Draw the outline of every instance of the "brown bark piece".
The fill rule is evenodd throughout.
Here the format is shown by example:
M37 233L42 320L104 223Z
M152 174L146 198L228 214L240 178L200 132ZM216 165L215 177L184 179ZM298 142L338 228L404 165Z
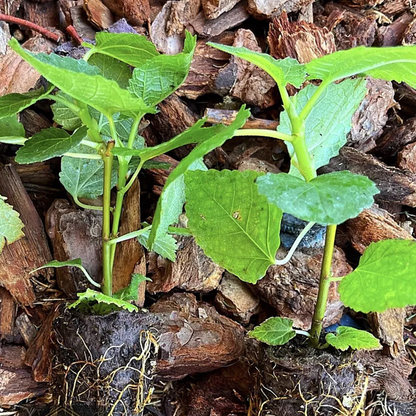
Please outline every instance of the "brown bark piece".
M400 107L400 111L410 117L413 117L415 113L414 108L416 105L416 90L408 85L404 83L399 83L393 82L396 93L395 99L399 103Z
M56 5L56 1L52 0L53 1L41 2L36 2L28 1L24 2L24 13L23 17L27 20L40 26L41 27L51 29L52 31L59 26L59 22L58 9ZM30 36L36 36L37 32L28 29Z
M7 45L11 37L9 26L6 22L0 22L0 56L3 58L7 51Z
M216 19L222 14L232 9L240 0L202 0L202 6L206 19Z
M177 160L167 155L161 155L151 160L166 163L168 163L172 166L168 169L150 169L145 172L151 177L153 182L162 187L164 186L169 175L179 163Z
M102 278L102 264L101 260L102 252L102 216L101 212L88 210L82 211L71 206L67 200L56 200L48 211L45 222L48 234L51 240L55 259L59 261L64 261L72 259L81 258L83 265L90 275L95 281L100 282ZM70 299L75 299L78 292L84 291L90 286L82 271L77 268L68 267L56 268L56 276L58 285L67 295Z
M371 155L365 154L349 147L344 147L340 152L339 156L332 159L329 164L321 169L323 173L346 170L369 177L376 185L381 194L375 195L375 201L378 203L394 203L416 207L416 175L412 173L402 171L396 168L388 166L381 162Z
M389 1L385 1L379 8L379 11L383 14L390 18L394 17L394 16L410 10L410 4L408 0L387 0Z
M26 346L29 347L33 342L38 332L36 327L30 320L26 313L22 313L15 319L15 325L23 339Z
M346 222L348 236L354 248L362 254L371 243L389 239L402 239L411 240L413 239L412 235L399 226L388 212L380 208L376 205L373 205L372 207L361 212L359 216Z
M146 276L146 264L142 247L135 238L117 244L113 272L113 291L114 293L128 286L131 281L131 277L137 263L144 265L144 267L136 268L136 272ZM123 235L141 228L140 208L140 181L136 180L125 197L124 210L119 231L119 235Z
M253 287L254 292L262 299L275 308L279 315L292 319L295 327L305 330L310 329L318 292L322 255L322 249L314 249L308 252L297 251L285 266L271 266L268 270L266 276L257 282ZM327 307L324 320L324 327L340 321L343 311L343 306L338 293L336 283L332 283L330 287ZM345 255L341 249L335 248L332 266L332 276L339 277L348 274L352 269L346 261ZM287 253L282 247L279 252L283 258Z
M248 12L258 19L265 20L270 20L275 17L279 17L282 12L285 11L288 13L296 13L306 6L313 2L315 0L248 0Z
M334 35L326 28L322 28L310 23L303 21L298 21L290 22L285 10L278 19L274 19L270 25L268 37L268 42L270 46L270 54L277 59L282 59L289 57L296 59L301 63L307 63L313 59L318 58L336 51Z
M95 38L96 31L89 22L85 11L83 7L79 5L77 5L70 8L70 17L73 25L76 31L81 38L84 39L94 40Z
M246 1L244 0L238 3L234 8L215 19L211 20L206 19L205 14L201 12L189 23L200 37L208 37L217 36L228 30L233 28L241 24L249 18L249 14L246 10Z
M116 22L115 21L113 16L109 8L104 5L100 0L84 0L83 8L86 12L88 20L94 25L100 29L106 29Z
M105 6L109 8L116 16L120 17L124 17L129 23L134 25L141 26L145 23L149 21L150 15L150 9L149 0L102 0Z
M11 245L7 245L0 254L0 282L13 296L17 301L25 305L29 305L34 302L35 296L30 279L30 272L50 261L52 258L48 245L44 229L43 224L18 175L12 165L0 165L0 195L8 197L7 201L20 214L20 218L25 226L23 230L25 236ZM34 275L41 275L47 277L51 276L51 271L43 270L39 270Z
M22 0L0 0L0 12L6 14L14 16L21 6Z
M0 288L0 340L5 339L7 343L12 341L14 337L14 327L16 311L16 306L12 296L9 291L1 287Z
M25 358L26 350L23 346L4 344L6 345L0 345L0 367L5 367L13 369L25 368L25 364L24 360Z
M410 23L405 31L403 36L402 43L404 45L414 45L416 42L416 19L413 19L411 23Z
M394 97L394 90L391 82L372 78L367 78L366 83L367 93L356 112L354 114L352 120L352 126L351 131L348 136L348 145L364 152L368 152L372 150L376 147L376 140L380 137L387 122L388 118L387 111L396 104Z
M160 357L157 363L156 373L164 380L177 380L191 374L210 371L230 364L236 360L242 355L244 346L244 330L239 324L221 315L210 305L204 302L197 302L194 295L187 293L175 293L169 297L161 299L151 307L151 311L161 318L162 323L159 332Z
M198 292L207 293L217 288L221 280L224 269L217 265L203 253L202 249L196 244L193 237L188 237L182 236L178 238L178 247L176 261L173 263L154 254L149 254L149 273L153 281L147 283L147 291L152 294L163 292L167 293L174 288L177 288L191 292Z
M401 45L404 38L406 32L413 19L413 15L410 13L405 13L398 18L391 24L386 26L382 26L378 28L377 41L377 46L396 46Z
M416 173L416 143L412 143L407 145L399 152L397 160L397 165L400 169L407 170L411 172Z

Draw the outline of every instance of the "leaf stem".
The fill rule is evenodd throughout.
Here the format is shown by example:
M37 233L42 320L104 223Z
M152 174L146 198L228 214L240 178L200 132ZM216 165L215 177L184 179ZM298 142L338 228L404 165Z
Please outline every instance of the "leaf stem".
M302 120L306 120L318 100L327 87L330 83L331 82L322 81L318 88L317 88L312 96L308 101L305 106L302 110L299 116Z
M138 127L140 123L142 117L141 115L137 117L134 120L129 136L127 147L130 149L132 149L137 135Z
M130 188L133 184L135 180L139 174L143 166L147 159L143 160L141 160L139 165L136 169L134 173L130 178L128 183L127 183L123 189L123 192L126 193Z
M72 111L78 115L81 109L80 107L66 99L58 95L50 94L46 96L45 99L50 99L63 105L67 107Z
M66 156L74 158L89 159L101 160L102 158L102 156L98 154L91 154L85 153L87 154L81 153L76 153L68 152L63 155L64 156Z
M103 207L99 206L96 206L85 204L80 201L79 200L77 196L74 197L74 202L79 206L84 209L95 210L99 211L103 211Z
M252 136L269 137L282 140L289 142L293 142L293 137L290 135L283 133L271 130L263 129L240 129L235 132L234 136Z
M334 248L335 238L337 226L335 225L327 225L324 253L322 263L319 287L318 297L312 321L312 327L310 331L310 347L318 348L321 331L322 331L324 315L325 313L331 279L331 267Z
M150 226L131 232L119 237L110 239L108 242L109 245L115 246L117 243L129 240L130 239L137 237L141 235L147 231L152 227Z

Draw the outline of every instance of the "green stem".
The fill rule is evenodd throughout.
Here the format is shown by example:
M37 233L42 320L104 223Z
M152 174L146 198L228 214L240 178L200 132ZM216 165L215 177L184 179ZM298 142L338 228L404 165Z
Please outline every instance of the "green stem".
M78 115L81 109L78 106L62 97L57 95L49 94L49 95L44 98L46 98L54 101L66 106L67 107L73 112Z
M125 185L123 189L123 193L126 193L130 188L133 184L135 180L139 174L143 166L147 159L144 160L142 159L139 165L136 169L134 173L129 180L129 182Z
M297 161L297 167L299 171L305 179L308 182L316 177L316 171L314 168L313 163L305 142L304 132L296 133L297 137L293 140L292 145L293 145Z
M107 148L103 156L104 168L103 200L103 230L102 234L103 244L103 281L102 290L105 295L112 296L112 277L111 254L111 245L109 245L111 225L111 182L113 159L113 155L111 151L114 146L114 142L110 141L107 145Z
M318 297L312 322L312 327L310 331L310 347L318 348L321 331L322 331L324 315L325 313L331 279L331 267L334 248L335 238L337 226L335 225L327 225L324 253L322 263Z
M91 50L87 51L83 58L83 60L87 62L89 59L95 52L93 49L89 49ZM91 44L85 43L83 41L83 46L89 45ZM93 45L90 46L94 47Z
M278 139L283 140L288 142L292 142L294 138L290 135L272 130L262 129L240 129L240 130L235 131L234 136L254 136L269 137Z
M322 81L318 88L317 88L312 96L308 101L305 106L302 110L299 116L300 119L305 120L306 120L318 100L324 91L330 83L331 82Z
M101 160L102 158L103 157L98 154L90 154L76 153L68 152L62 155L74 158L88 159Z
M79 201L78 197L75 196L74 198L74 202L79 206L84 209L95 210L99 211L103 211L103 207L99 206L96 206L85 204L80 201Z
M142 116L140 116L135 118L129 135L128 143L127 147L130 149L133 149L134 142L136 138L138 129Z
M152 227L150 226L147 227L133 232L131 232L116 238L111 238L113 239L109 240L109 244L115 247L117 243L118 243L129 240L133 238L135 238L141 235L147 231Z

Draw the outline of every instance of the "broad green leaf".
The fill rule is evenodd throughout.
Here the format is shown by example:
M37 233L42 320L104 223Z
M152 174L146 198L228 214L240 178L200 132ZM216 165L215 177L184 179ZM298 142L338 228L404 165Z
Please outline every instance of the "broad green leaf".
M91 56L88 63L98 68L101 75L110 80L116 81L119 86L124 89L127 89L132 73L131 69L128 65L120 61L109 56L96 54Z
M359 213L373 204L373 196L379 192L374 183L365 176L354 174L347 171L341 171L322 175L315 178L308 182L294 176L284 173L275 174L269 173L257 179L259 193L266 196L269 202L274 204L285 212L305 221L314 222L323 225L340 224L351 218L356 217Z
M106 312L111 312L109 311L116 310L125 309L131 312L135 312L139 310L135 305L131 304L125 300L119 299L102 294L104 293L98 292L87 288L86 292L78 294L79 299L67 307L70 308L77 308L75 307L83 308L87 308L91 302L97 302L99 305L102 304L110 305L111 308L107 309Z
M293 321L289 319L285 318L277 317L273 317L266 320L261 324L248 333L249 337L254 338L269 345L283 345L296 336L296 332L292 329Z
M196 44L196 36L193 36L187 31L185 41L183 52L175 55L159 55L147 61L139 67L135 68L129 86L129 91L141 99L149 106L154 106L162 101L176 90L183 82L188 74Z
M36 54L27 51L20 46L16 39L13 38L9 43L10 47L47 79L65 93L95 108L105 114L114 114L118 112L134 117L139 114L155 112L153 108L149 108L142 100L134 96L127 91L119 87L115 81L109 80L100 75L98 68L95 67L82 60L78 60L68 57L61 57L55 54L47 55L42 53Z
M134 301L138 299L138 292L140 283L147 281L151 281L151 279L147 277L133 272L130 284L125 288L120 290L113 295L114 298L123 300L128 301Z
M302 85L306 77L305 65L301 64L295 59L289 57L282 60L277 60L267 54L263 53L255 52L243 47L235 47L209 42L206 44L245 60L259 67L265 71L274 79L276 83L282 87L285 87L288 83L298 88Z
M0 137L7 136L25 137L25 130L23 126L18 120L16 115L15 115L7 117L1 118L0 119Z
M77 114L76 114L70 109L60 102L56 102L50 106L54 115L53 120L58 124L62 126L65 130L73 131L80 127L82 124L81 120ZM72 98L65 94L60 91L55 95L64 98L74 104L76 104Z
M64 156L61 163L61 171L59 175L61 183L65 188L75 199L83 198L94 199L103 194L103 161L94 159L83 159ZM71 150L75 153L86 153L95 154L94 150L88 147L80 145L76 148ZM113 169L111 184L112 187L115 186L117 179L117 173L115 169Z
M82 140L86 138L87 134L87 128L84 126L77 130L70 136L65 130L52 127L41 131L25 142L24 146L17 151L16 158L16 162L22 164L26 164L44 161L56 157L61 156L80 144Z
M165 196L170 194L169 187L197 161L202 159L206 154L218 147L234 135L235 131L243 126L250 113L243 104L234 121L228 126L219 125L208 128L200 128L205 120L201 120L185 132L165 144L167 149L174 145L172 149L191 141L199 143L179 164L170 174L166 182L155 211L151 233L149 237L149 247L152 248L157 236L165 234L172 223L177 221L170 222L173 218L172 209L168 208L166 213L165 211L169 204L169 199ZM157 156L165 147L160 145L149 149L141 157L147 160ZM175 204L177 208L179 203Z
M255 283L264 276L269 266L275 263L275 256L280 244L280 239L279 235L282 212L277 206L268 203L267 198L259 194L255 182L261 173L253 171L222 171L210 170L206 172L196 171L185 174L186 194L186 212L188 219L188 226L198 245L203 249L205 254L210 257L218 264L237 276L242 280L251 283Z
M338 84L333 84L329 85L316 102L305 122L305 135L306 145L311 157L315 170L327 164L332 157L338 155L340 148L346 144L347 140L347 135L351 129L353 115L366 94L365 80L361 79L346 80ZM315 92L317 87L311 84L302 89L296 96L291 98L295 105L296 110L299 114ZM278 131L287 134L291 134L291 124L286 111L281 114ZM290 173L296 176L302 177L297 168L292 164ZM286 143L290 154L297 162L293 147L290 143Z
M49 94L53 87L50 87L46 92L43 87L41 88L24 94L14 93L10 94L0 97L0 119L6 117L12 116L37 102L42 99Z
M142 35L126 33L118 34L103 32L96 33L96 45L92 45L85 43L82 45L91 48L90 53L106 55L135 67L143 65L148 60L159 55L154 45L143 36Z
M336 52L313 60L306 64L306 70L309 75L308 79L320 79L326 82L331 82L355 75L365 76L369 76L390 81L405 82L411 86L416 88L416 46L405 46L374 48L361 47Z
M162 235L158 235L151 250L149 247L148 241L150 233L150 229L138 236L138 240L140 244L150 251L153 251L159 255L173 262L176 260L176 256L177 244L175 239L172 235L166 234Z
M381 312L390 308L398 308L416 304L416 243L408 240L386 240L373 243L366 249L360 260L358 267L352 272L342 279L338 289L343 303L356 311L367 313L372 312Z
M143 169L157 169L168 170L172 166L170 163L166 162L162 162L150 160L148 161L146 161L143 166Z
M344 351L349 348L356 349L363 349L368 350L381 349L382 347L378 339L376 338L370 333L366 331L360 330L350 327L339 326L336 330L336 334L330 333L327 334L325 339L328 344L340 350Z
M116 130L118 138L124 143L127 144L133 123L133 118L126 118L122 116L117 117L113 117ZM107 119L100 121L100 130L101 134L109 139L111 138L111 133L108 121ZM136 135L136 139L134 143L134 149L143 149L145 142L143 136Z
M5 198L0 195L0 253L4 247L6 242L6 240L9 245L24 236L22 230L24 226L23 222L20 220L20 216L18 212L13 209L13 207L5 202Z

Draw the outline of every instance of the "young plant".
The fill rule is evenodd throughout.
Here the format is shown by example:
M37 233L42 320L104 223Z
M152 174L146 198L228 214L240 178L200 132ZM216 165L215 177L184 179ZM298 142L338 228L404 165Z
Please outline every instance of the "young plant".
M184 202L184 173L189 169L206 169L201 157L231 137L244 123L250 112L242 108L232 126L203 127L205 120L200 120L191 128L167 142L151 147L145 147L144 140L138 133L138 127L145 114L156 113L156 105L176 90L187 77L197 39L186 32L183 52L173 56L161 55L145 37L133 34L114 34L102 32L97 34L95 45L84 44L89 50L82 61L56 55L34 54L23 49L15 39L10 40L10 47L50 82L48 87L24 94L12 94L0 97L0 142L21 145L15 158L18 163L31 163L44 161L56 157L62 157L60 181L81 208L103 211L102 245L103 249L103 282L99 283L85 271L79 259L62 262L53 261L42 267L78 267L83 271L91 284L102 289L102 293L90 290L81 296L81 300L95 300L131 310L136 308L128 302L143 276L134 276L130 288L112 294L112 274L117 243L136 237L145 246L151 245L154 250L173 261L175 257L176 242L170 233L179 234L181 230L168 228L178 221ZM169 177L156 214L157 231L150 226L119 236L119 229L124 197L143 168L161 166L150 160L180 146L197 143L195 148L179 165ZM53 100L54 121L62 128L53 127L43 130L29 138L25 138L25 131L16 114L42 99ZM11 242L20 235L18 220L9 206L0 199L0 247L4 242L4 236ZM95 199L102 194L102 207L91 206L82 199ZM14 221L5 229L3 218L7 213ZM111 201L111 191L115 186L117 191L114 207Z
M365 76L388 80L403 81L416 88L416 47L374 48L361 47L324 56L304 65L291 58L276 60L269 55L217 44L210 45L255 64L267 72L276 81L284 106L277 131L259 130L238 130L234 136L265 136L285 141L291 158L290 173L266 174L250 171L195 171L186 173L186 208L189 229L206 254L219 264L246 282L255 283L264 276L270 265L285 263L274 258L280 245L280 225L283 212L288 213L302 220L327 226L318 297L309 336L311 347L319 347L330 282L341 280L339 291L342 300L346 306L361 312L380 311L416 303L416 244L410 241L388 240L371 244L364 253L356 270L341 279L331 277L331 265L337 224L355 217L366 208L371 206L378 189L367 177L344 171L317 176L317 170L339 153L351 128L351 118L366 94ZM292 329L292 320L284 318L270 318L249 334L269 344L282 345L295 336L298 331ZM326 335L326 343L340 349L355 348L380 348L379 341L367 332L340 326L335 333ZM289 84L299 89L308 80L321 80L319 87L310 82L294 96L289 96L286 88Z

